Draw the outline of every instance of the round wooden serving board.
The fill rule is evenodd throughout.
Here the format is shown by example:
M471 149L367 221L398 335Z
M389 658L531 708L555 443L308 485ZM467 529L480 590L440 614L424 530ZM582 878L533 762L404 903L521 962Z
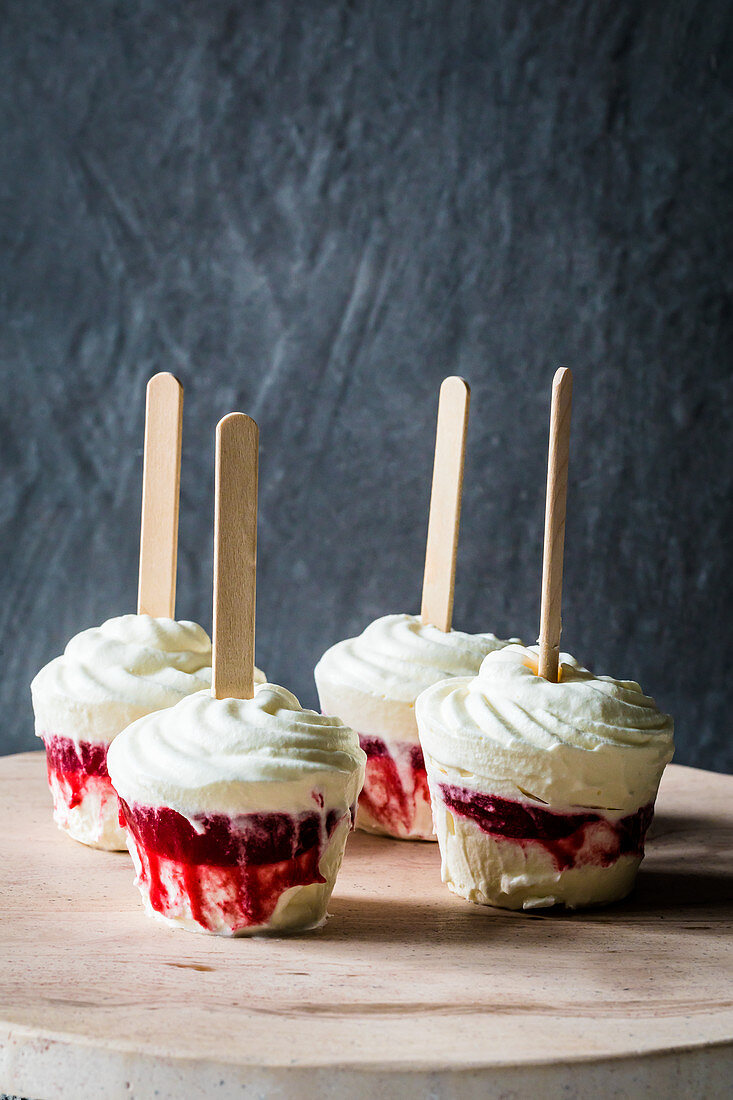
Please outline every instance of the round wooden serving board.
M86 849L60 833L52 822L42 754L33 753L0 759L0 1091L36 1098L219 1098L240 1097L357 1098L626 1097L720 1097L733 1095L733 1014L731 914L733 910L733 777L671 766L663 779L648 853L633 897L606 910L569 914L551 911L519 914L477 907L451 895L441 883L438 846L385 840L358 833L352 835L324 929L291 938L221 939L169 929L144 916L128 856Z

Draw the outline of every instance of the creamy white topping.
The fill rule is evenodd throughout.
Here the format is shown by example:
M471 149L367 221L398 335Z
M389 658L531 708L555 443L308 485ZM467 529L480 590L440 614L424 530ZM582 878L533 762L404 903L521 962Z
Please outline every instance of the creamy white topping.
M148 713L172 706L186 696L211 684L211 642L205 631L197 623L138 615L125 615L108 620L100 626L83 631L70 640L63 655L50 662L37 674L31 686L38 735L55 734L78 740L109 741L130 723ZM256 679L263 683L265 676L256 669Z
M664 766L673 756L673 723L635 683L592 674L568 654L561 654L561 675L557 685L537 676L537 647L509 646L486 657L476 677L455 679L435 685L420 696L415 707L422 746L431 763L447 772L447 782L459 782L465 787L522 799L530 797L558 808L592 807L620 811L634 810L654 799Z
M361 733L416 742L418 738L413 708L417 696L428 687L449 677L474 675L487 654L509 644L488 633L472 635L455 630L444 632L432 625L423 623L418 615L394 614L375 619L359 636L341 641L326 651L316 666L314 673L322 707L326 712L338 714Z
M167 806L188 817L204 813L247 813L271 810L298 812L321 806L346 810L355 803L363 782L366 758L359 746L357 735L339 719L303 709L294 695L280 686L266 684L257 686L252 700L214 699L209 692L201 692L184 699L171 709L154 713L128 727L115 741L108 752L108 768L113 785L123 800L148 806Z

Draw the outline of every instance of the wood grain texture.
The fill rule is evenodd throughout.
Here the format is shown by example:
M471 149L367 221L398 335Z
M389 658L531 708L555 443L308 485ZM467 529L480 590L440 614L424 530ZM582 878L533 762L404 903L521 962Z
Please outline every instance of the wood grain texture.
M457 376L445 378L440 388L431 496L422 595L421 618L447 633L451 628L454 599L456 560L459 532L467 429L470 399L470 387L465 380Z
M175 376L165 371L150 378L146 390L146 400L140 549L137 612L153 616L175 618L183 404L183 387Z
M670 766L663 779L645 862L634 894L623 903L596 912L519 914L473 906L450 894L440 881L440 859L436 847L352 834L325 928L284 939L229 940L190 936L156 924L143 914L128 855L85 850L54 828L41 753L0 759L0 1089L47 1097L97 1098L100 1079L110 1083L105 1094L153 1097L236 1096L245 1083L264 1096L424 1096L441 1081L440 1097L532 1096L515 1085L520 1080L543 1096L716 1096L714 1070L730 1065L733 1037L730 919L733 914L733 777Z
M254 420L242 413L230 413L218 423L216 435L213 633L212 691L215 698L252 698L254 691L254 668L259 428Z
M552 390L544 535L539 650L539 675L557 683L562 622L562 595L570 432L572 404L572 373L566 368L559 368L554 377Z

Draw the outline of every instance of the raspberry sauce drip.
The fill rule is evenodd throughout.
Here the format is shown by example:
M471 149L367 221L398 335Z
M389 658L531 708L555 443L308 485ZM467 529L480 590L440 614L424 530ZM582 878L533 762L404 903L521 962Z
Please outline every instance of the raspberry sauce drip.
M61 794L68 809L73 809L80 805L91 785L102 789L102 793L114 797L114 793L109 781L106 762L107 754L107 747L106 743L76 742L69 738L57 736L45 736L43 739L46 750L46 759L49 784L53 790L55 778L57 788Z
M375 822L388 831L396 834L409 833L413 826L417 805L421 802L429 803L430 799L422 750L420 745L402 742L390 746L382 739L376 736L359 734L360 744L367 756L365 783L359 801Z
M653 815L653 802L615 821L597 812L559 813L542 807L441 783L440 790L445 806L458 816L471 820L484 832L498 839L513 840L521 844L539 845L547 851L560 872L576 866L598 865L607 867L624 855L643 858L645 836Z
M326 814L310 812L294 815L283 813L259 813L230 817L221 813L196 817L197 831L189 820L168 807L130 806L121 800L122 814L141 861L141 880L153 909L166 916L177 917L188 909L193 919L205 928L213 929L223 922L232 931L268 923L281 894L288 888L326 882L318 869L325 845L344 815L332 810Z

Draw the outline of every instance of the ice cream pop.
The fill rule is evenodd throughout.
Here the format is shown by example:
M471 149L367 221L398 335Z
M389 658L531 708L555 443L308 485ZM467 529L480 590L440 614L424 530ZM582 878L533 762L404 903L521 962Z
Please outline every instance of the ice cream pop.
M73 838L90 846L113 850L126 848L125 832L120 826L118 802L109 780L106 761L109 743L130 723L145 715L171 706L190 693L206 688L211 682L211 642L205 631L194 622L174 620L183 390L172 374L162 373L151 378L147 389L138 614L120 616L78 634L69 642L63 655L53 660L36 675L31 686L37 735L44 740L56 824Z
M514 909L562 905L572 908L609 902L625 896L633 886L663 769L673 754L673 723L634 682L593 675L568 654L559 654L560 616L571 393L571 373L561 370L556 376L553 393L543 569L541 629L539 646L511 645L486 657L477 676L450 680L430 687L417 699L416 710L442 859L442 876L450 889L471 901Z
M303 930L322 924L340 865L363 777L365 759L354 732L338 720L303 709L288 690L273 684L255 685L253 676L258 434L256 423L242 414L229 414L217 429L213 669L212 690L192 695L168 711L142 718L118 737L109 752L109 774L120 799L139 888L147 913L174 926L198 932L227 935Z
M314 671L322 712L337 715L357 730L368 760L357 820L358 828L405 839L435 840L426 774L414 711L415 699L425 688L448 677L474 675L487 654L508 644L489 633L470 635L451 628L466 435L470 390L463 378L450 377L441 385L421 611L420 615L394 614L374 620L360 635L337 643L322 656Z

